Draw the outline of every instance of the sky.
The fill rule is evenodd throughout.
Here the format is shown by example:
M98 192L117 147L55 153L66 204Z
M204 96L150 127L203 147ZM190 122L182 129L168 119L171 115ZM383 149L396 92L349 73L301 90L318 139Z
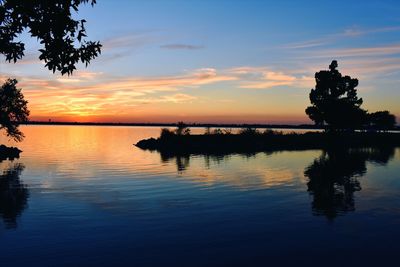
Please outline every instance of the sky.
M3 56L0 65L0 80L10 77L17 79L31 111L30 120L53 121L104 122L164 122L259 123L290 124L311 123L304 111L309 104L308 94L315 84L314 77L316 71L327 69L332 60L338 60L340 73L359 79L358 94L364 101L363 107L369 111L388 110L400 118L400 1L328 1L194 0L98 0L96 6L84 5L73 17L86 20L88 40L100 41L103 46L101 55L87 67L80 64L72 76L53 74L38 59L38 50L42 47L26 33L19 38L26 43L25 58L16 64L6 63Z

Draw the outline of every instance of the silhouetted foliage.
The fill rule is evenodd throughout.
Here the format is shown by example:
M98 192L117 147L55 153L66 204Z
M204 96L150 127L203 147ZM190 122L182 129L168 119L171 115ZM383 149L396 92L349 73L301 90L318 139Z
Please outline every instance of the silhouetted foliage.
M384 146L396 147L400 146L400 133L394 133L356 132L332 132L328 133L318 132L310 132L302 134L293 133L283 134L281 132L269 131L265 133L249 134L225 134L220 130L211 134L193 135L181 135L166 133L162 133L161 137L156 139L152 138L139 141L136 146L143 149L156 150L163 152L172 154L193 153L219 153L248 152L253 152L281 150L327 149L342 147L346 148L357 147L369 147Z
M322 70L316 73L315 76L316 84L315 89L312 89L309 96L312 106L310 106L306 109L306 113L316 124L321 126L327 124L330 130L346 130L359 128L365 124L366 116L366 111L360 108L360 107L363 102L362 98L358 98L356 88L358 85L358 80L354 79L349 76L342 76L337 69L338 65L336 60L333 60L329 67L330 70Z
M225 135L229 135L232 134L232 129L230 128L225 128L223 131Z
M0 129L5 129L7 135L17 141L21 141L24 136L22 132L18 129L19 123L24 122L28 120L29 112L27 105L28 102L25 100L23 94L21 93L21 89L17 89L16 85L18 80L13 79L9 79L0 87Z
M211 127L206 127L205 129L205 133L203 134L207 135L210 135L211 133Z
M85 24L86 20L73 20L73 12L78 12L79 5L89 3L93 6L97 2L94 0L31 0L27 1L19 0L0 0L0 54L4 54L8 62L14 61L15 62L24 56L25 44L17 39L20 34L27 30L31 36L36 38L43 45L43 49L39 49L40 54L39 59L44 60L46 67L54 72L59 71L63 74L71 74L76 69L75 65L80 61L88 65L90 61L99 55L101 51L101 45L99 42L87 41L84 39L86 36Z
M15 165L3 171L3 172L0 176L0 213L7 227L14 228L16 227L16 219L27 206L27 200L29 196L29 192L27 188L20 180L20 175L24 168L23 164L15 164Z
M15 147L8 147L4 145L0 145L0 162L7 159L12 160L16 158L19 158L19 154L22 151Z
M224 134L222 130L219 128L217 128L213 130L211 134L214 135L223 135Z
M280 135L283 135L283 132L282 131L278 131L270 129L265 129L265 131L261 133L266 136Z
M179 135L189 135L190 133L190 127L189 129L185 123L181 121L182 122L178 122L177 125L176 134Z
M389 111L379 111L372 113L368 114L368 119L370 126L374 129L385 130L389 130L394 128L396 124L396 117L392 114L389 113Z
M165 139L175 135L175 132L172 131L167 128L162 128L161 131L160 138Z
M240 136L241 135L245 135L250 136L260 134L258 130L256 128L246 127L248 128L244 128L239 131Z
M305 176L309 178L308 186L308 190L313 197L312 208L315 215L324 215L330 220L334 219L337 215L355 210L354 192L361 190L361 186L357 178L362 176L367 172L366 162L370 161L385 165L394 155L394 147L376 148L347 149L331 150L324 152L322 156L314 161L304 172Z

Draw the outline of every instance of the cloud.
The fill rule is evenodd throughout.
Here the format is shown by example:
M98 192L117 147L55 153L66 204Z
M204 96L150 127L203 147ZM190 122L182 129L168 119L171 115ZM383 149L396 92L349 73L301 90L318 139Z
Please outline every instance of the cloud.
M287 49L299 49L312 48L322 46L328 44L331 39L332 38L324 38L322 39L318 39L301 42L297 42L285 45L283 47Z
M246 66L244 67L239 67L231 69L229 71L239 76L241 81L240 88L261 89L268 89L281 86L304 87L309 87L313 80L313 78L298 74L295 75L288 72L287 73L280 71L274 71L269 68L263 67L252 67Z
M400 44L395 44L391 45L387 45L371 47L357 47L353 48L333 49L327 49L318 51L313 53L314 57L331 57L361 57L359 56L368 57L380 56L393 55L400 54Z
M164 45L160 46L160 48L174 50L195 50L202 49L205 47L201 45L197 45L179 44L166 44L168 45Z
M127 58L131 54L146 46L155 44L160 42L163 38L159 31L149 30L150 31L134 32L121 34L113 36L101 41L102 47L102 55L98 58L96 60L104 63L116 61L122 58Z
M139 102L142 104L164 103L179 103L192 102L192 101L197 99L197 97L187 94L177 93L179 94L168 95L162 96L155 98L156 97L148 98L140 98L134 99L135 102Z
M393 32L400 31L400 26L393 26L377 28L369 28L367 29L355 26L353 26L343 30L342 32L324 35L319 38L315 39L298 42L291 43L284 46L283 47L287 49L305 49L318 47L332 44L336 42L340 41L344 39L362 37L362 36Z
M279 72L277 72L267 71L263 73L263 77L260 81L252 82L248 82L240 86L242 88L265 89L271 88L273 87L289 85L293 85L296 80L296 77Z
M247 66L243 66L241 67L237 67L229 69L229 72L235 74L240 75L244 75L253 73L262 72L266 70L266 68L264 67L255 67Z
M177 92L189 88L196 88L202 85L238 79L231 75L221 74L212 68L199 69L180 75L176 75L156 77L131 77L105 76L100 72L92 72L78 71L71 77L54 76L50 79L44 79L40 77L30 76L25 76L17 77L20 82L19 86L23 88L23 92L25 96L29 101L29 106L32 111L32 116L73 116L128 115L134 113L137 106L143 104L168 103L176 103L176 104L195 101L198 97L185 93ZM166 94L169 92L176 92L172 94Z
M340 36L347 37L355 37L373 34L379 33L383 33L390 32L400 31L400 26L394 26L378 28L373 28L365 29L358 27L354 26L344 30L344 32L340 34Z
M103 46L103 50L120 49L131 48L136 48L141 47L147 44L153 43L160 39L160 37L153 34L156 31L144 31L142 32L125 33L113 36L102 41L101 42Z

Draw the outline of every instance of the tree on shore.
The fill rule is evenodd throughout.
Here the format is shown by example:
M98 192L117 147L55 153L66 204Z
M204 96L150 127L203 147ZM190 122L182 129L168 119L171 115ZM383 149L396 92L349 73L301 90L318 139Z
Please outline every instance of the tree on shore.
M97 42L85 40L86 34L85 24L86 20L77 20L73 19L73 12L78 12L80 5L89 3L93 6L97 0L54 0L50 1L44 0L20 1L22 0L0 0L0 54L5 56L6 61L15 63L24 56L25 44L17 38L26 30L33 37L37 39L43 47L40 51L39 59L45 61L45 67L54 72L59 71L62 75L66 74L71 75L76 68L76 64L83 62L86 66L101 53L101 44ZM20 142L24 136L18 129L18 123L28 120L29 111L25 100L21 90L16 88L17 80L13 79L9 79L1 86L0 119L0 129L5 129L7 135Z
M101 51L101 43L85 40L86 34L85 24L86 20L75 20L72 18L73 12L78 12L80 4L90 3L92 6L97 2L94 0L54 0L50 1L44 0L19 1L15 0L0 0L0 54L4 55L7 61L15 63L24 56L25 44L17 39L25 30L33 37L37 39L44 48L39 49L40 54L39 59L45 61L45 67L54 72L59 71L62 75L66 74L70 75L76 69L75 65L81 61L87 66L91 60L98 56Z
M177 135L189 135L190 133L190 127L189 129L186 123L185 125L185 123L181 121L177 123L177 127L176 132Z
M396 124L396 117L388 111L379 111L372 113L368 114L368 116L369 126L373 129L383 130L386 131L394 128Z
M321 70L315 74L316 85L314 89L312 89L309 96L312 106L307 107L305 111L309 118L315 122L319 126L327 125L329 130L353 130L361 127L365 124L367 112L360 107L363 102L362 98L358 98L356 88L358 85L358 80L354 79L349 76L344 76L337 70L338 64L335 59L330 65L328 70Z
M22 132L18 129L19 123L24 122L28 120L29 112L27 105L28 102L25 100L21 90L16 87L17 80L13 79L8 79L0 88L0 129L5 129L7 136L11 137L16 141L22 141L24 136Z

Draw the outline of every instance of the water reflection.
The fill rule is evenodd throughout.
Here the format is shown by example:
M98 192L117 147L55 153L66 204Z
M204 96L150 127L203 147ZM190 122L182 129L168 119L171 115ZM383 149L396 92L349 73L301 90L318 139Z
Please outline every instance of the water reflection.
M315 158L313 162L305 167L303 174L304 182L303 186L307 185L307 190L312 197L312 211L314 215L318 215L326 216L329 220L333 220L339 215L347 213L355 210L355 204L354 193L362 190L359 178L365 175L367 171L367 162L372 162L381 165L386 165L395 155L395 147L377 147L375 148L364 148L350 149L346 148L335 150L323 151L321 155ZM211 162L215 165L219 165L223 162L231 161L228 168L230 169L229 177L224 177L227 173L215 169L208 172L208 176L212 176L216 180L238 186L242 188L252 188L257 189L270 187L272 185L291 184L297 173L284 172L280 169L274 169L264 168L260 171L257 167L256 159L264 159L263 164L266 164L265 160L269 155L274 154L274 158L279 158L279 151L253 154L200 155L203 159L207 170L210 169ZM179 174L189 170L191 160L195 157L199 158L199 155L178 155L160 153L162 163L170 162L174 162ZM236 170L232 165L239 164L246 164L241 161L236 161L238 157L248 159L253 157L255 158L250 169L245 169L245 172L240 171L245 167L241 166ZM195 177L197 172L191 172L185 176ZM203 174L198 176L203 176L201 181L206 182L211 179L205 179ZM248 177L255 178L249 185ZM288 154L285 154L281 159L287 159ZM196 168L197 161L192 168ZM204 169L200 173L207 173ZM293 164L295 161L288 161ZM266 154L262 158L261 154Z
M190 163L190 155L177 155L173 156L169 154L161 153L160 155L162 164L163 163L167 163L171 161L171 160L175 160L175 163L177 167L177 171L180 173L184 171L189 167Z
M0 214L7 228L16 228L17 224L16 222L17 218L27 206L27 201L29 196L29 192L26 186L22 183L20 179L20 175L24 168L22 164L18 163L12 165L5 168L0 176Z
M309 166L305 170L304 174L310 180L307 184L309 193L313 196L312 209L314 215L325 215L329 220L333 220L338 215L355 210L355 206L354 193L362 189L358 178L366 174L366 162L369 161L381 164L387 164L389 160L393 157L395 152L394 148L366 148L362 149L346 149L326 151Z
M218 164L226 160L228 160L234 155L241 156L239 157L248 159L254 157L258 154L264 154L268 156L275 152L269 152L247 153L239 153L231 154L233 153L221 154L202 154L198 155L188 154L180 154L160 152L161 162L164 163L168 163L174 161L178 172L181 173L188 169L190 167L190 163L191 157L196 156L201 156L204 160L205 166L208 170L210 168L211 162Z

